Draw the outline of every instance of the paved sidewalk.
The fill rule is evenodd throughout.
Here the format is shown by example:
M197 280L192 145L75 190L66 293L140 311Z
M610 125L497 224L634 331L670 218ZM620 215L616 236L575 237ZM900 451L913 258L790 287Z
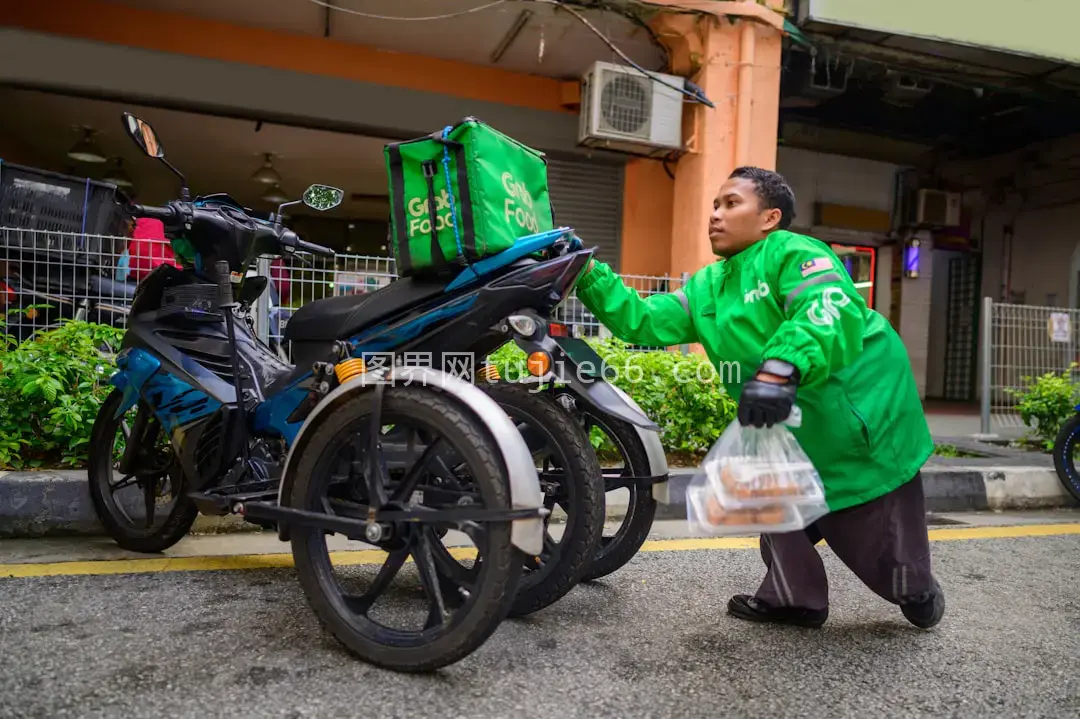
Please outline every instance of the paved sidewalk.
M478 651L433 675L404 675L381 671L346 654L317 622L288 562L247 552L288 552L277 542L234 549L249 556L205 556L212 542L266 542L262 537L189 538L171 550L172 565L77 561L94 539L61 540L1 542L0 553L12 546L53 545L52 565L20 564L0 580L0 713L5 717L356 717L457 717L595 719L630 717L784 719L828 717L1076 717L1080 696L1073 666L1080 651L1075 576L1080 530L1066 515L1026 525L1007 515L949 515L963 524L934 527L931 534L935 570L947 595L945 619L931 632L909 626L897 608L872 594L824 546L820 549L830 580L830 617L821 631L746 623L725 615L724 604L733 593L752 591L764 572L754 540L654 540L623 569L595 583L580 585L557 603L524 619L506 620ZM411 563L403 571L380 617L400 607L415 617L422 598ZM374 578L376 567L357 563L341 571L362 588Z
M1002 510L1077 506L1075 502L1064 490L1048 457L1001 449L994 457L948 459L934 456L923 471L928 511ZM0 538L66 535L98 535L103 532L91 506L85 473L81 471L40 471L36 472L0 472ZM685 490L696 470L674 468L669 483L657 487L655 494L661 503L656 516L663 519L686 519ZM194 531L216 533L257 530L237 517L200 517ZM626 507L626 491L608 494L608 519L622 518ZM956 440L958 447L965 441Z

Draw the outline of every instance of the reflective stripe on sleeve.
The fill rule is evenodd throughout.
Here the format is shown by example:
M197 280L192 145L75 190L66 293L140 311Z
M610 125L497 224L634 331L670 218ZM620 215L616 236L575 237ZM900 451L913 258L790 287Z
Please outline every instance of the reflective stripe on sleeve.
M806 280L797 286L787 297L785 304L785 311L789 310L792 303L797 297L811 287L828 282L841 282L843 278L839 273L834 272L830 272Z
M679 300L685 312L686 312L689 317L691 315L689 306L688 299L683 290L679 289L673 293Z

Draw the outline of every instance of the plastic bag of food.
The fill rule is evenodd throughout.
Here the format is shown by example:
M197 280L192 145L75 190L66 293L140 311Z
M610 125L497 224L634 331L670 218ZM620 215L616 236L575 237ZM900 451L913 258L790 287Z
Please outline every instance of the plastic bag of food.
M686 489L687 514L691 529L711 535L790 532L802 529L828 513L823 486L819 475L788 426L799 426L801 414L796 406L787 422L768 428L744 427L734 421L709 451L699 471Z

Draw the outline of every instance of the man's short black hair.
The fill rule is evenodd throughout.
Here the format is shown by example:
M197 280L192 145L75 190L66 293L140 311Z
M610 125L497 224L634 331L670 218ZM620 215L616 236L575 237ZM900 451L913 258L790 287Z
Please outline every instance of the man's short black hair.
M795 217L795 197L793 191L784 178L778 173L757 167L744 166L737 168L731 173L730 177L747 179L754 183L756 193L761 203L763 209L779 209L781 213L781 218L776 229L785 230L790 227Z

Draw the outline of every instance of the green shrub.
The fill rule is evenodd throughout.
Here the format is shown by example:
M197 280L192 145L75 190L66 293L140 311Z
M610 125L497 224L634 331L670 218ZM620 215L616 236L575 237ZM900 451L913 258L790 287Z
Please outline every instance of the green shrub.
M1060 373L1046 373L1036 378L1024 377L1023 381L1026 385L1022 390L1009 389L1005 391L1018 399L1016 407L1023 421L1032 431L1028 433L1026 440L1046 451L1050 451L1061 427L1075 412L1075 407L1080 399L1080 388L1072 382L1071 376L1074 364L1067 371Z
M70 320L53 330L36 334L19 344L0 329L0 443L0 468L33 468L49 466L79 466L85 464L91 430L99 407L112 388L106 382L116 368L110 356L101 352L100 347L115 352L124 332L111 327Z
M986 455L960 449L951 444L936 444L933 454L940 457L947 458L974 458L985 457Z
M615 339L588 340L600 356L616 373L613 383L632 397L649 417L660 426L662 439L666 452L676 458L692 462L701 457L717 439L736 414L736 402L724 391L721 381L705 357L695 354L684 355L666 351L631 351L627 344ZM488 358L497 366L503 379L516 382L525 372L525 354L514 344L509 342ZM592 438L594 446L605 456L612 448L603 445L602 434L595 432Z

